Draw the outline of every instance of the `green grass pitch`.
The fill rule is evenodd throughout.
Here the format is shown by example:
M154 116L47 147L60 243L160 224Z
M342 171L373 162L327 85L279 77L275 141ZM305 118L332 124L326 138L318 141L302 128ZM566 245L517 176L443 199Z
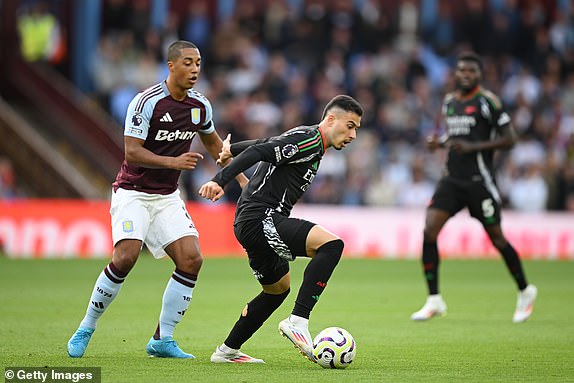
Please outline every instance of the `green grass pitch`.
M265 359L266 365L215 365L208 362L212 351L226 336L244 306L260 289L244 259L206 259L189 309L174 335L184 350L195 354L196 360L171 360L147 358L144 348L156 327L163 291L173 267L171 262L143 255L129 276L119 295L101 320L83 359L70 359L66 353L66 343L83 316L95 279L108 260L22 260L0 259L0 366L102 367L102 382L490 382L574 382L574 262L530 261L524 263L530 281L539 287L539 296L533 316L524 324L512 324L511 319L516 299L514 284L500 260L446 260L442 262L442 291L449 308L448 316L416 324L408 318L425 300L425 289L419 262L364 259L345 259L339 265L312 316L310 328L312 335L329 326L342 326L354 334L358 347L357 359L347 370L324 370L306 360L277 331L277 323L289 314L307 261L299 258L292 266L292 292L283 305L243 347L245 353Z

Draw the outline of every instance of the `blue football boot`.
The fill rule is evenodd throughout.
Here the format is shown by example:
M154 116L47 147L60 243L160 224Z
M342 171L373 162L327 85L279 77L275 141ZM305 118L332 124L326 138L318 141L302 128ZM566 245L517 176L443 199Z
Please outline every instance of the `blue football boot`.
M90 328L79 327L73 335L68 342L67 347L68 355L73 358L79 358L83 356L87 347L91 337L95 330Z
M190 359L195 358L194 355L186 353L182 351L175 340L171 337L167 337L157 340L152 337L148 343L146 347L146 352L150 357L171 358L186 358Z

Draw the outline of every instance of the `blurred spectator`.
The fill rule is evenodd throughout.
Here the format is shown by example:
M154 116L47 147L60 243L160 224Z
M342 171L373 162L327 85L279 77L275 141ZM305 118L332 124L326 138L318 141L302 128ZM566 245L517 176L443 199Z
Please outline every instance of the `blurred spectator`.
M462 18L460 17L457 29L460 34L459 38L473 47L473 50L480 54L484 54L486 50L485 45L487 44L486 37L489 35L483 32L490 30L490 18L487 7L483 7L483 0L465 0L464 2Z
M246 121L249 123L260 123L264 125L266 130L261 136L268 136L282 133L275 130L277 129L282 117L282 111L278 106L270 101L269 96L265 90L260 88L252 92L249 98L249 105L245 111L246 117Z
M209 37L212 29L211 21L208 12L208 5L206 0L200 0L198 1L189 2L187 13L181 25L181 30L180 35L182 39L194 42L194 44L198 46L201 51L207 51L209 41Z
M504 102L510 106L515 106L517 98L520 96L529 107L536 103L540 94L540 81L535 77L527 66L523 66L518 73L511 76L505 83L503 87L501 96Z
M10 199L16 196L15 186L15 177L11 161L7 158L3 157L0 157L0 198L5 199Z
M517 210L527 212L539 212L546 209L548 194L548 187L541 173L541 165L532 163L525 166L521 171L510 187L509 194L509 199L511 207Z
M103 5L102 14L102 32L104 36L110 34L115 34L129 29L129 25L125 22L130 18L131 7L127 0L105 0Z
M513 164L518 167L523 167L532 164L539 164L543 163L546 156L546 153L544 147L541 143L530 136L523 136L515 146L510 155L510 158Z
M555 153L548 153L543 169L543 174L544 180L546 184L548 192L546 207L547 210L560 210L561 206L560 205L560 161Z
M307 203L339 203L353 205L416 206L423 208L428 192L425 184L437 182L445 159L442 151L431 153L423 149L422 137L441 129L440 101L454 86L451 64L459 51L474 50L484 54L484 86L501 95L521 139L512 151L498 153L495 164L499 187L507 208L566 210L574 196L574 43L574 6L541 1L499 0L419 0L398 1L364 0L356 1L334 0L215 1L171 1L166 24L159 30L150 29L150 0L103 0L102 37L93 61L92 76L97 88L97 97L118 121L122 122L126 104L136 92L157 81L157 65L165 61L161 47L177 39L189 39L204 47L202 82L197 85L211 100L217 129L224 135L229 132L235 141L277 134L291 127L316 121L321 113L320 106L338 93L349 93L365 106L363 126L347 157L326 156L321 164L323 175L315 180L305 198ZM197 170L197 177L211 174L212 168Z
M128 28L127 29L133 33L134 45L137 49L145 49L145 37L151 23L150 18L150 0L130 0L131 7L125 22Z
M398 205L402 207L411 208L425 208L429 203L434 192L435 186L427 177L425 172L424 159L421 157L417 157L413 162L411 166L411 175L410 180L406 182L402 189L403 190L398 197Z
M54 64L58 64L62 61L66 54L66 44L59 21L50 11L47 2L38 0L26 3L18 16L18 29L20 34L21 44L21 52L24 59L31 62L40 61L45 61Z
M423 37L430 45L435 52L442 56L446 55L451 51L455 44L455 32L456 28L453 17L453 7L451 2L442 0L437 2L438 3L436 7L437 11L436 19L431 22L429 21L425 24L423 32ZM421 17L425 18L425 13L423 12Z

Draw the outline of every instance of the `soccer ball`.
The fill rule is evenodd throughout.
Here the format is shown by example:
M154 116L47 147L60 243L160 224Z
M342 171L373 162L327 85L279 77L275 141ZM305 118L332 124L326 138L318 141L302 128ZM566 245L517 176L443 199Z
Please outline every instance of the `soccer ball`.
M321 331L315 338L313 342L313 353L318 364L324 368L328 368L345 369L355 359L356 353L356 344L351 334L343 328L337 327L330 327Z

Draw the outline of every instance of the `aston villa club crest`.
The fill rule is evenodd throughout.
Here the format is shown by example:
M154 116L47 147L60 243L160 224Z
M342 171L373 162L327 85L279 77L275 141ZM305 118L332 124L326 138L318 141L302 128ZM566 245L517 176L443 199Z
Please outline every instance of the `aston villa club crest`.
M192 108L191 111L191 120L194 125L198 125L200 123L201 119L201 109L199 108Z
M131 233L135 230L134 229L133 221L129 220L122 222L122 228L125 233Z

